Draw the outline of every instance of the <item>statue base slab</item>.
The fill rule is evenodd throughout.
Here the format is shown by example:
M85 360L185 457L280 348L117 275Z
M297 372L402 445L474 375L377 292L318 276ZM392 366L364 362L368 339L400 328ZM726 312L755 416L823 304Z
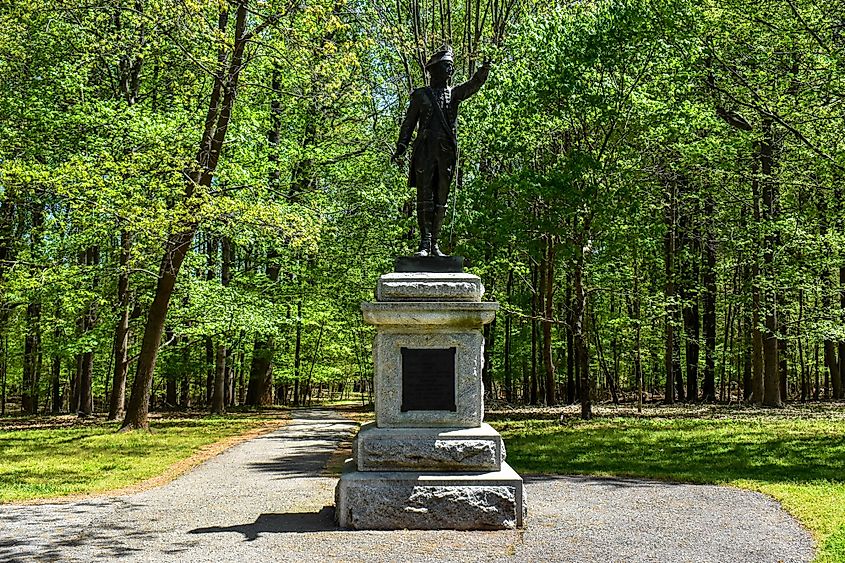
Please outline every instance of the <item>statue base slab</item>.
M523 479L504 462L500 471L483 473L433 472L366 472L356 471L354 463L350 459L336 489L336 519L341 527L363 530L421 529L426 530L452 529L457 530L490 530L511 529L523 526L525 514Z
M435 273L463 273L464 258L461 256L411 256L407 257L397 257L395 261L395 272L400 273L424 272Z

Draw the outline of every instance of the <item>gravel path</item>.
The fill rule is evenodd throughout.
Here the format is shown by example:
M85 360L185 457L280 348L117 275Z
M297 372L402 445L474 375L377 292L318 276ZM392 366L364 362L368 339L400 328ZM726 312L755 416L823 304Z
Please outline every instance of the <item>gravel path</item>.
M295 411L293 422L282 429L237 446L163 487L123 497L94 499L66 504L0 505L0 561L189 561L208 562L297 561L503 561L608 562L612 561L697 562L801 562L813 559L813 544L810 536L773 501L762 495L730 488L664 483L640 480L563 477L526 479L529 513L525 531L478 532L430 531L358 532L338 530L333 523L333 490L336 479L320 476L321 470L340 439L353 433L355 425L324 409Z

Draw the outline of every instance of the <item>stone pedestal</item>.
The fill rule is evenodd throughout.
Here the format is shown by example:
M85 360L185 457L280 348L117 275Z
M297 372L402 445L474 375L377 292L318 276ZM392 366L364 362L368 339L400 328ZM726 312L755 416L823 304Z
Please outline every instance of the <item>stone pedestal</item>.
M458 261L431 264L431 272L406 271L429 263L425 260L397 260L397 272L381 276L376 292L377 301L361 304L365 321L378 329L374 344L375 422L364 425L353 443L353 458L348 461L336 490L336 519L341 526L358 529L503 529L523 526L525 508L522 478L505 462L506 451L499 433L482 421L484 409L481 373L483 362L483 325L492 321L499 304L481 301L484 289L479 277L454 270Z

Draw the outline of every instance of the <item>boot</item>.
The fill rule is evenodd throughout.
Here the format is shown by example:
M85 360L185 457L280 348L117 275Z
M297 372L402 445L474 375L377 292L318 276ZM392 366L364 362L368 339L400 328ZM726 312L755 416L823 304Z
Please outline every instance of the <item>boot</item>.
M420 232L420 242L418 250L414 256L427 256L431 255L432 247L432 220L433 202L418 202L418 208L417 212L418 220L418 225Z
M432 241L430 233L426 233L422 235L418 251L413 255L424 257L432 255Z
M444 205L439 205L435 207L433 216L431 234L431 240L430 255L440 257L447 256L439 248L438 243L439 233L445 218L447 211L447 207Z

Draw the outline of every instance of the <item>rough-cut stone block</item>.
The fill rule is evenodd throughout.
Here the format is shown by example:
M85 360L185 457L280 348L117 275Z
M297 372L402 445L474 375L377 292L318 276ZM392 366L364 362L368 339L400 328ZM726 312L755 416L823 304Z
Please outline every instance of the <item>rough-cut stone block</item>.
M382 275L377 283L376 296L378 302L411 301L441 301L480 302L484 289L481 279L475 275L463 273L392 273Z
M451 429L429 428L378 428L373 422L363 425L353 444L353 457L359 471L499 471L506 455L500 434L486 423L477 428Z
M452 330L423 333L413 333L378 331L373 346L376 424L380 427L440 427L473 428L480 426L483 416L483 389L481 375L483 360L483 336L480 330ZM409 410L402 413L403 380L401 351L402 347L418 349L440 349L455 348L455 410Z
M526 511L522 479L506 464L497 472L475 474L445 473L432 474L401 472L354 472L354 463L350 459L336 489L336 519L341 527L359 529L438 529L489 530L522 527Z
M392 302L365 302L361 304L364 321L368 324L375 325L380 330L399 330L413 332L424 332L441 329L481 329L483 325L492 321L499 306L497 302L396 301Z

